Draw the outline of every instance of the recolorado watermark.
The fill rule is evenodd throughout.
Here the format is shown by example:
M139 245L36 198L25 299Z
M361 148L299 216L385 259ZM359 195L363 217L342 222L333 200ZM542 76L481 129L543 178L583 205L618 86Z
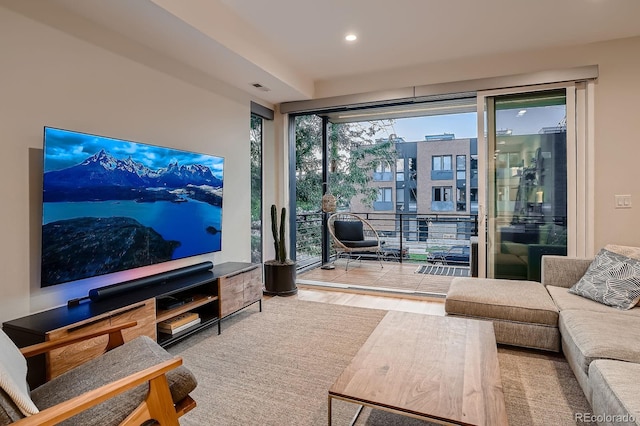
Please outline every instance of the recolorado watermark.
M592 413L574 413L574 419L576 422L591 423L613 423L618 424L623 423L628 423L632 424L636 422L636 418L630 414L620 414L618 415L600 414L597 415Z

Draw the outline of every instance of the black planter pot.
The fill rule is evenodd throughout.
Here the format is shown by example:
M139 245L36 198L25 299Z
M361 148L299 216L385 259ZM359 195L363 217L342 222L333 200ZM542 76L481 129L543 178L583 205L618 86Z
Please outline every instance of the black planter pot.
M266 262L264 265L264 277L265 287L264 294L267 295L290 296L296 294L298 290L295 283L296 277L296 263L289 264L271 263Z

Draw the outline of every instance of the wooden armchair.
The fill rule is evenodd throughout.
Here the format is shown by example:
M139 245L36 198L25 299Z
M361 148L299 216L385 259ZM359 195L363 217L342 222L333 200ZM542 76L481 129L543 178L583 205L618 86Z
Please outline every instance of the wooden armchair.
M195 407L196 403L188 394L198 385L192 373L183 366L181 358L174 358L149 337L142 336L124 344L121 330L135 326L135 321L76 336L42 343L17 350L5 333L0 331L0 364L0 380L0 424L31 425L55 425L67 420L64 424L93 425L140 425L152 419L161 425L179 425L178 418ZM26 390L26 362L24 358L42 354L55 349L106 334L110 335L104 354L77 367L32 390L29 395L16 395L16 386ZM24 398L30 399L39 412L25 416ZM24 378L24 383L6 383L8 375ZM24 372L14 366L21 353L24 364ZM7 366L13 370L7 372Z

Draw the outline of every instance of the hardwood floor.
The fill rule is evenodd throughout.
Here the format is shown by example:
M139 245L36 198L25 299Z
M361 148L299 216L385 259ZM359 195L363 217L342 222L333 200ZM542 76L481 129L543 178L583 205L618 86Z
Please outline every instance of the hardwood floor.
M299 300L303 300L334 304L386 310L409 312L436 315L444 315L444 299L421 298L406 298L399 296L378 296L367 294L361 294L354 292L313 289L300 285L297 297Z
M318 268L299 274L297 278L298 294L294 296L300 300L385 310L417 313L444 316L444 294L431 295L425 292L415 291L422 282L435 282L447 289L452 277L443 277L428 275L416 274L417 265L413 264L403 264L385 263L383 268L376 262L350 262L349 270L345 272L344 263L337 264L334 270L326 270ZM271 296L265 296L266 300Z
M447 292L453 276L429 275L416 272L420 265L413 263L401 263L383 262L382 269L377 261L352 261L349 265L349 269L345 270L346 260L341 259L335 263L335 269L329 270L317 268L299 274L297 278L298 284L317 285L328 285L337 288L352 287L363 291L366 287L386 292L404 293L407 297L412 294L421 296L432 295L443 297Z

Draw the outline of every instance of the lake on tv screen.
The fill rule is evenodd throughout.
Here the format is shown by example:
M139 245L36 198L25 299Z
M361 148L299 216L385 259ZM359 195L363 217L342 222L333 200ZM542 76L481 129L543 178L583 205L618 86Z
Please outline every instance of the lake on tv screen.
M217 251L221 250L221 233L222 207L190 199L184 202L157 201L152 203L143 203L131 200L120 201L70 202L43 203L43 229L60 228L60 232L43 232L43 285L51 285L186 257Z

